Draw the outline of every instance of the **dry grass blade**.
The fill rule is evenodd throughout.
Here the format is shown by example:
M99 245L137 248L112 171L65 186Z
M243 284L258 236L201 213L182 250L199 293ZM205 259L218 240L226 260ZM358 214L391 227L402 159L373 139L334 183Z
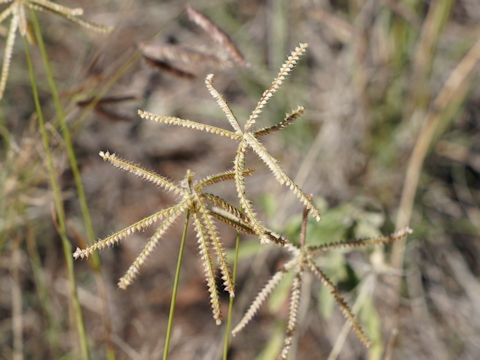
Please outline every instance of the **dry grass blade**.
M187 15L190 20L204 30L207 35L208 35L224 49L226 50L233 60L242 66L247 66L247 63L240 51L233 42L229 36L216 25L206 16L200 12L196 10L190 6L187 6L186 9Z
M144 54L142 55L147 64L159 70L163 71L172 75L176 77L181 78L192 80L196 78L194 74L175 67L172 65L164 61L152 58Z

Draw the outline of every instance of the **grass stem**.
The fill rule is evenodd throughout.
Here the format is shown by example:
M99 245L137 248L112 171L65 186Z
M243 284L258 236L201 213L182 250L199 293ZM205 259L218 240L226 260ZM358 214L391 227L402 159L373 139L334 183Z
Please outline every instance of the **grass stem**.
M233 305L233 300L235 299L231 296L230 295L229 302L228 312L227 319L225 337L224 347L224 351L223 360L227 359L229 344L229 338L231 323L231 317ZM235 253L232 277L233 284L235 284L238 257L239 247L239 241L240 235L238 232L236 238Z
M73 306L76 323L81 347L82 357L85 360L89 360L90 356L80 304L78 300L77 291L73 268L73 261L71 245L67 237L65 218L61 194L56 178L47 132L45 126L42 109L40 104L30 52L29 45L27 40L24 36L23 39L27 63L29 71L32 90L40 129L48 167L52 189L54 194L55 205L57 214L58 228L59 234L61 238L65 257L70 288L70 294Z
M64 140L77 192L88 242L92 246L95 241L95 235L84 189L71 137L70 131L67 124L64 110L62 105L54 78L51 65L42 34L35 11L31 9L31 16L35 34L42 57L46 72L51 94L54 102L57 115L61 127ZM105 328L106 336L108 359L114 359L115 355L111 338L111 327L109 317L108 302L106 298L106 288L101 275L101 264L98 254L94 253L91 257L91 264L95 272L95 279L100 297L102 302L102 320Z
M163 360L166 360L168 357L169 346L170 340L176 301L176 297L178 288L180 271L183 257L184 248L186 237L189 219L190 213L191 212L187 211L183 233L178 256L177 265L172 295L168 322L164 349Z

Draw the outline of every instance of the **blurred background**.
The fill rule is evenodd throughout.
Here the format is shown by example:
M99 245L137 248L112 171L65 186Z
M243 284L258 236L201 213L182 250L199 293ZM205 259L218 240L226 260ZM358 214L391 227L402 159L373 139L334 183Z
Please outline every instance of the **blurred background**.
M259 117L258 128L274 124L299 105L305 105L305 114L290 127L262 141L306 193L311 193L324 216L320 223L309 222L306 243L313 244L387 234L408 223L414 231L406 243L377 249L330 252L318 261L353 308L373 342L370 353L346 327L344 318L329 294L314 277L306 276L302 292L299 320L290 359L478 359L480 355L480 240L480 114L480 3L476 0L440 0L196 1L193 5L228 35L247 61L246 67L185 14L185 1L61 1L62 5L83 7L85 19L116 27L110 34L99 35L52 14L37 14L66 114L97 240L105 237L175 202L172 196L102 161L97 152L108 150L179 182L190 168L200 177L232 168L236 144L225 138L141 120L136 113L139 108L159 114L176 116L229 129L229 124L204 85L205 75L214 72L216 88L222 92L240 121L244 122L288 55L301 41L310 44L305 56ZM6 92L0 106L0 359L81 359L76 323L70 297L66 262L55 223L53 197L32 96L24 51L19 37L15 46ZM146 263L136 281L125 291L115 285L141 250L152 231L140 232L101 252L101 272L86 260L73 262L79 300L93 359L161 359L176 261L184 219L175 224ZM170 350L170 359L221 359L225 329L213 321L192 227L188 231ZM275 359L280 349L287 320L291 277L286 278L243 332L231 339L229 359ZM66 215L67 235L74 249L87 243L77 192L38 48L31 49L55 167L60 182ZM303 208L273 177L257 157L249 153L246 166L258 169L246 186L262 221L297 242ZM256 239L242 235L233 318L234 325L266 281L287 260L287 253L258 245ZM217 186L211 190L236 204L233 182ZM230 228L218 227L231 257L236 235ZM222 311L228 308L228 295L222 294Z

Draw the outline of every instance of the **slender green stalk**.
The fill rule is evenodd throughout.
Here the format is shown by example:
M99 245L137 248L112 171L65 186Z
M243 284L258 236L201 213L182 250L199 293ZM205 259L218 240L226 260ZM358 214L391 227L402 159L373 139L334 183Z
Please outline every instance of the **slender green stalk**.
M45 126L42 110L39 99L37 89L33 67L31 59L29 45L27 39L23 36L26 58L29 71L32 90L40 129L48 167L52 189L54 194L57 216L59 234L61 238L67 266L67 270L70 287L70 293L74 311L83 359L89 360L90 356L80 304L78 300L77 291L73 267L73 262L71 245L67 237L66 230L65 217L61 195L59 187L56 178L48 137Z
M31 9L31 16L36 38L40 49L46 72L51 94L55 105L57 116L60 123L65 144L77 191L88 242L92 246L95 242L95 235L84 189L72 141L70 131L67 124L65 114L58 92L47 51L35 11ZM99 257L96 252L91 258L91 264L95 272L95 279L102 303L102 318L106 333L107 345L107 359L114 359L115 357L113 346L110 339L111 327L109 319L108 303L106 297L105 285L101 276L101 266Z
M91 246L95 241L95 237L90 215L83 186L73 146L69 129L66 123L65 115L57 89L48 55L35 11L31 9L31 15L35 33L44 64L51 93L55 106L57 114L61 127L66 147L69 160L77 190L83 218L89 243ZM93 259L95 269L99 270L99 261L98 254L94 254Z
M165 360L168 358L169 344L171 335L171 331L172 327L175 308L177 291L178 288L180 271L183 257L184 248L187 231L190 213L191 212L187 211L183 233L178 256L177 265L172 295L167 330L164 349L163 360Z
M228 351L229 343L229 339L231 323L231 315L233 306L233 302L234 298L230 295L229 301L229 305L227 318L225 338L224 347L224 351L223 360L227 360ZM233 267L232 280L234 285L235 285L237 265L239 248L239 241L240 235L241 234L237 233L235 249L235 254Z

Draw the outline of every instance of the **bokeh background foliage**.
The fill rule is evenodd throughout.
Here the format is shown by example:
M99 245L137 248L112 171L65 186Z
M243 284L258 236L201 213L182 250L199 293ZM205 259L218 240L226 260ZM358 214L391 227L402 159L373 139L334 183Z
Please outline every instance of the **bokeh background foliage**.
M265 126L278 122L291 109L303 104L307 110L302 118L265 144L307 193L312 193L323 214L321 223L309 223L307 242L311 244L391 233L408 203L402 195L418 139L428 137L428 152L420 165L410 224L414 231L404 249L404 270L386 268L400 251L391 248L329 253L320 263L352 304L374 345L368 354L352 333L342 339L344 320L328 292L311 280L302 297L298 334L290 359L353 358L432 359L477 359L480 353L479 279L480 175L479 89L478 78L480 3L475 0L426 0L198 1L193 5L226 31L241 50L251 66L243 68L224 62L168 60L190 76L177 76L142 57L139 48L153 56L165 56L165 45L191 47L204 54L222 53L209 37L185 18L183 1L108 1L66 1L61 4L83 7L87 19L116 26L111 34L99 36L60 19L38 14L72 138L97 239L107 235L163 207L170 206L172 199L150 186L103 163L97 156L99 149L116 152L173 179L181 179L187 167L201 176L230 168L235 148L230 142L205 134L143 122L136 115L137 108L223 126L225 119L203 85L205 74L215 72L217 84L240 119L245 119L287 55L299 42L309 42L308 54L262 114L259 123ZM80 354L76 323L70 304L66 265L52 210L53 198L22 45L18 40L0 116L0 358L78 358ZM135 284L125 292L116 288L116 282L141 249L150 232L137 234L100 255L104 289L99 289L92 263L75 262L78 293L93 358L154 359L161 357L181 225L180 221L162 242ZM171 359L217 359L222 352L224 331L211 320L202 276L198 271L195 242L187 241L171 347ZM50 95L39 48L30 47L56 171L64 197L68 236L73 246L84 246L88 240L58 118ZM251 325L231 341L231 359L274 359L281 345L288 307L288 291L292 278L286 277ZM259 169L249 184L263 219L296 241L301 223L301 206L279 186L253 155L246 161ZM285 253L262 249L256 240L245 237L241 241L237 291L233 320L237 321L258 289L285 262ZM234 187L224 184L215 189L234 202ZM229 229L219 229L231 250L236 236ZM227 294L221 306L227 307Z

